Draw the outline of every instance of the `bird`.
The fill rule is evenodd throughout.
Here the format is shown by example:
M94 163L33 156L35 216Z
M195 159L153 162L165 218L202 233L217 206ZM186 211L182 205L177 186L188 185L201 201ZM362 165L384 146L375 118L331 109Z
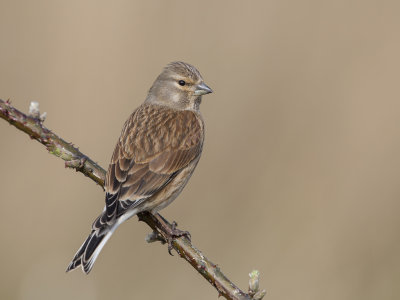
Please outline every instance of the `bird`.
M136 109L125 122L111 158L105 181L105 206L102 212L93 223L90 234L74 256L66 271L68 272L81 266L84 273L89 274L100 252L117 228L125 221L141 212L149 212L155 215L177 198L189 180L199 161L202 152L204 140L204 121L199 109L202 101L202 96L214 91L205 83L199 71L193 66L185 62L177 61L167 65L156 79L149 90L144 102Z

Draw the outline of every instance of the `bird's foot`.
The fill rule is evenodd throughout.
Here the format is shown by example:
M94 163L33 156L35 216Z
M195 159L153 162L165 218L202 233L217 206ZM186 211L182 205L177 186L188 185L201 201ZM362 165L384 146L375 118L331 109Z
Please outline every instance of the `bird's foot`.
M183 231L177 228L177 224L178 225L175 221L173 221L169 230L168 231L167 241L168 245L168 251L170 255L173 255L171 251L172 251L173 248L172 243L174 239L181 237L186 237L190 242L191 240L191 234L187 231Z
M170 224L167 220L157 213L153 214L152 214L157 224L156 226L157 228L157 232L158 230L167 244L168 242L168 251L170 255L172 255L173 243L174 240L181 237L186 237L190 242L191 240L191 236L189 232L188 231L184 231L177 229L177 224L175 221ZM152 239L156 238L154 234L150 237ZM139 219L142 218L143 220L143 216L139 214Z
M175 237L179 237L183 236L186 237L190 242L191 240L191 235L188 231L184 231L177 229L177 225L178 225L174 220L171 225L172 236L173 235Z

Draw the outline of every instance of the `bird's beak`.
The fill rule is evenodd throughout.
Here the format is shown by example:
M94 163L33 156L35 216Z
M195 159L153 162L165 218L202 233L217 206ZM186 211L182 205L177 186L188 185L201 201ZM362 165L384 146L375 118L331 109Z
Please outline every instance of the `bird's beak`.
M194 95L199 96L211 93L214 91L203 82L196 86L196 91L195 89Z

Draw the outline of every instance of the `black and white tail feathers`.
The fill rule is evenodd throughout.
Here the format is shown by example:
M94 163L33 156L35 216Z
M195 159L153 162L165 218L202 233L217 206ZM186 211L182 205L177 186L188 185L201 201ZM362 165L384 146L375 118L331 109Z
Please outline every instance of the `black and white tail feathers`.
M113 230L114 225L106 227L101 230L98 229L91 232L86 240L82 245L75 255L72 261L68 267L66 272L68 272L80 266L82 266L83 271L87 274L91 271L94 263L103 247L110 237L115 229Z
M75 255L73 259L67 268L67 272L71 271L80 266L82 266L82 270L87 274L91 271L96 260L102 249L111 236L118 227L120 225L125 221L136 214L139 211L136 209L130 209L116 219L111 224L103 222L107 214L106 210L97 218L93 224L91 232L86 240L79 249Z

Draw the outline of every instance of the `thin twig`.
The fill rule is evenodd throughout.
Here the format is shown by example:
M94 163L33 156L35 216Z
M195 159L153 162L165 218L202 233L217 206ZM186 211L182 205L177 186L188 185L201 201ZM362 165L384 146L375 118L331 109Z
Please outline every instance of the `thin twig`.
M82 153L71 143L67 142L42 125L41 118L27 115L14 108L9 101L4 101L0 99L0 117L4 119L17 128L29 135L31 138L36 140L45 146L50 153L63 159L66 167L73 168L87 176L101 186L104 187L105 170L103 169L96 163Z
M4 101L0 99L0 117L2 118L45 146L50 153L65 160L65 166L73 169L84 174L103 188L106 171L87 156L80 152L79 149L64 140L42 125L44 118L39 118L39 111L31 115L27 115L16 109L11 105L9 101ZM179 255L192 265L207 281L217 289L219 295L231 300L248 300L253 299L250 295L242 291L234 284L221 272L220 268L209 260L185 237L180 237L173 240L172 245ZM166 239L168 230L172 229L170 223L162 224L150 213L143 212L139 215L139 219L149 225L156 234ZM169 225L169 228L164 227Z

